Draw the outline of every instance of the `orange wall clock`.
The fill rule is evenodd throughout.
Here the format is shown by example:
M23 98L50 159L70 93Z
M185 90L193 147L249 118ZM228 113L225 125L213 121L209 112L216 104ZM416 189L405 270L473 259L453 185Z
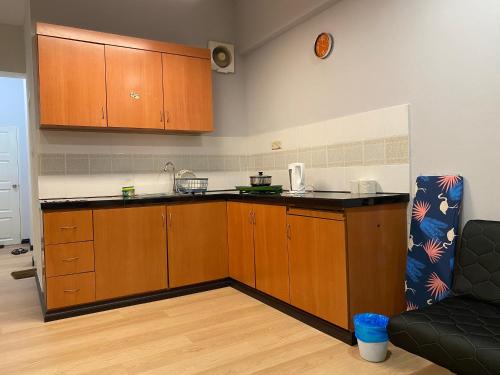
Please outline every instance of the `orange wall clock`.
M326 59L331 53L334 47L334 41L333 36L329 33L320 33L316 39L314 47L315 54L318 58L322 59Z

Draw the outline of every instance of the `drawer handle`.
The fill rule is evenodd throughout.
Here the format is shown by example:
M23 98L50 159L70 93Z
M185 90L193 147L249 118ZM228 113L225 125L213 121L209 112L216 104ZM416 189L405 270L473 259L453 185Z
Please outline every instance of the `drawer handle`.
M76 289L68 289L64 290L64 293L76 293L80 291L80 289L78 288Z
M62 230L72 230L77 229L77 226L64 226L59 228Z
M64 262L71 262L81 259L78 257L71 257L73 258L67 258L61 260Z

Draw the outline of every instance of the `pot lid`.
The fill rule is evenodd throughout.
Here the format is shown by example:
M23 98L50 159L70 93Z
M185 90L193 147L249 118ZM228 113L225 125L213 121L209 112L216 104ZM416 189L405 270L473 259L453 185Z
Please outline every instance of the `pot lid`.
M259 170L258 175L250 176L250 178L270 178L273 176L264 175L264 172L260 171Z

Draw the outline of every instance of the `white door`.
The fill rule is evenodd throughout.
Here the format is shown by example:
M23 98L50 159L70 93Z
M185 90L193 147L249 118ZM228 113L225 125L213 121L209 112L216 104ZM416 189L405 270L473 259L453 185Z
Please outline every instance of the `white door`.
M0 244L7 245L20 243L20 224L18 168L18 151L17 128L13 127L0 127Z

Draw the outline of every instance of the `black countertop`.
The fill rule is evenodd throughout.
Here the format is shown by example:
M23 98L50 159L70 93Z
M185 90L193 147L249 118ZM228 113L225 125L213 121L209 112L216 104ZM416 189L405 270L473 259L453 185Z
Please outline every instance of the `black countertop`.
M222 200L241 201L286 205L298 207L322 209L338 209L385 204L409 202L409 194L391 193L363 194L352 194L348 192L312 192L299 195L286 192L274 195L266 194L241 194L237 191L214 191L208 192L203 195L199 194L194 195L186 194L151 194L137 195L131 198L124 198L120 196L86 197L78 198L40 199L41 210L58 210L88 208L124 207L138 205L176 203Z

